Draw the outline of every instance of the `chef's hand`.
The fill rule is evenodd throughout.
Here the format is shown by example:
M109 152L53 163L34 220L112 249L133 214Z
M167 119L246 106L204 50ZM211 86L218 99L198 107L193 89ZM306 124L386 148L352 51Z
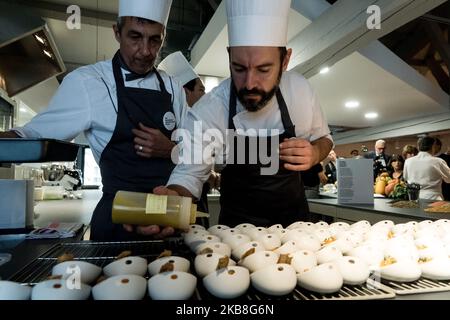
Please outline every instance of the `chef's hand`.
M213 170L211 170L211 173L207 181L212 189L217 189L217 191L220 187L220 183L221 179L220 173L218 173Z
M139 123L139 129L132 129L133 134L136 136L134 140L136 150L138 155L147 158L170 158L172 149L175 145L175 143L168 139L160 130L151 128L145 126L141 123Z
M328 179L325 173L324 172L324 171L321 172L317 175L319 175L320 183L323 185L327 184L328 180Z
M141 226L137 226L124 224L123 226L126 231L130 232L134 232L140 235L149 236L153 236L154 239L162 239L171 235L174 234L174 229L171 227L165 227L163 228L157 225Z
M179 193L173 190L168 188L165 186L158 186L153 189L153 193L157 195L179 195Z
M299 138L294 138L292 139L285 139L280 145L280 159L286 162L284 165L285 169L293 171L304 171L309 169L315 164L319 162L319 157L318 152L314 146L307 140Z

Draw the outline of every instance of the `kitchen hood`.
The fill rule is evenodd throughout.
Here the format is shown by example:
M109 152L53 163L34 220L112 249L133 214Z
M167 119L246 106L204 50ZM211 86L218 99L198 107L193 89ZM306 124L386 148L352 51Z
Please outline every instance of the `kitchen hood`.
M9 3L0 2L0 87L11 97L41 82L65 72L65 67L49 29L45 21L39 16L29 11L24 7L20 7Z

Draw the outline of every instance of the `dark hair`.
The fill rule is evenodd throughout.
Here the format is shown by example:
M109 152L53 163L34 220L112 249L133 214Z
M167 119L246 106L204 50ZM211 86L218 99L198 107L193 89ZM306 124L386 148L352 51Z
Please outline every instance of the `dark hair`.
M190 91L194 91L196 83L197 83L197 79L198 79L200 78L196 78L194 79L193 79L186 83L183 87L183 88L188 90Z
M435 142L435 138L427 136L425 137L419 138L418 143L418 147L419 151L431 151L433 146Z
M280 59L281 65L282 65L285 58L287 54L287 48L285 47L279 47L280 53Z
M388 164L388 168L391 167L392 163L395 162L400 162L402 163L402 167L403 169L403 165L405 161L403 157L401 155L393 154L390 159Z
M358 155L359 153L359 151L357 149L352 149L354 150L351 150L350 154L352 155L355 151Z
M125 24L126 20L127 17L125 16L121 17L118 17L117 20L116 24L117 26L118 32L121 33L122 29ZM128 17L132 19L138 19L136 20L140 23L144 23L153 24L158 23L158 22L151 20L143 18L137 17Z

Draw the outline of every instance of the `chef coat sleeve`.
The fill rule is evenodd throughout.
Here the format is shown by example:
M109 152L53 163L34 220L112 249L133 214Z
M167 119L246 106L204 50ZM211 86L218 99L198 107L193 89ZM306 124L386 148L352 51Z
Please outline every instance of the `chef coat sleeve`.
M445 160L441 159L440 160L442 161L439 161L439 170L441 173L442 178L444 182L449 183L450 183L450 169L448 165L446 164Z
M320 105L319 100L314 89L310 85L311 95L311 104L313 111L313 118L311 131L310 142L314 141L324 137L328 139L333 142L328 124L328 123ZM333 146L334 148L334 143Z
M214 109L219 107L217 99L208 95L201 98L193 108L189 108L182 123L182 127L177 133L178 137L182 135L182 142L179 143L181 155L181 162L177 164L170 177L167 185L180 185L187 189L199 200L204 182L208 179L214 163L214 159L211 152L214 148L214 154L219 155L223 153L223 140L214 138L211 139L208 133L212 136L223 137L223 133L216 129L224 126L218 124L218 120L222 119Z
M51 100L47 109L43 112L38 114L28 123L22 127L15 128L11 129L16 132L20 137L27 138L49 138L70 141L89 128L91 120L91 106L84 76L78 72L73 72L66 76L64 80Z

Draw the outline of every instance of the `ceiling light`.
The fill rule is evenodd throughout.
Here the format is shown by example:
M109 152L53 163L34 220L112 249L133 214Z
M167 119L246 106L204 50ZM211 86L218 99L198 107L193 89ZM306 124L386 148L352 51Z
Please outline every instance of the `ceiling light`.
M365 116L366 119L374 119L378 118L378 113L374 112L368 112L370 113L366 113Z
M28 112L27 108L23 107L21 107L19 108L20 112L26 113L27 112Z
M49 58L53 59L53 58L52 54L48 51L47 50L43 50L44 54L48 56Z
M320 74L324 74L328 73L330 69L328 68L330 67L325 67L320 70Z
M349 101L345 103L345 107L348 108L356 108L360 106L360 105L359 101Z
M39 42L44 45L46 44L44 39L38 35L36 33L34 36L38 42Z

